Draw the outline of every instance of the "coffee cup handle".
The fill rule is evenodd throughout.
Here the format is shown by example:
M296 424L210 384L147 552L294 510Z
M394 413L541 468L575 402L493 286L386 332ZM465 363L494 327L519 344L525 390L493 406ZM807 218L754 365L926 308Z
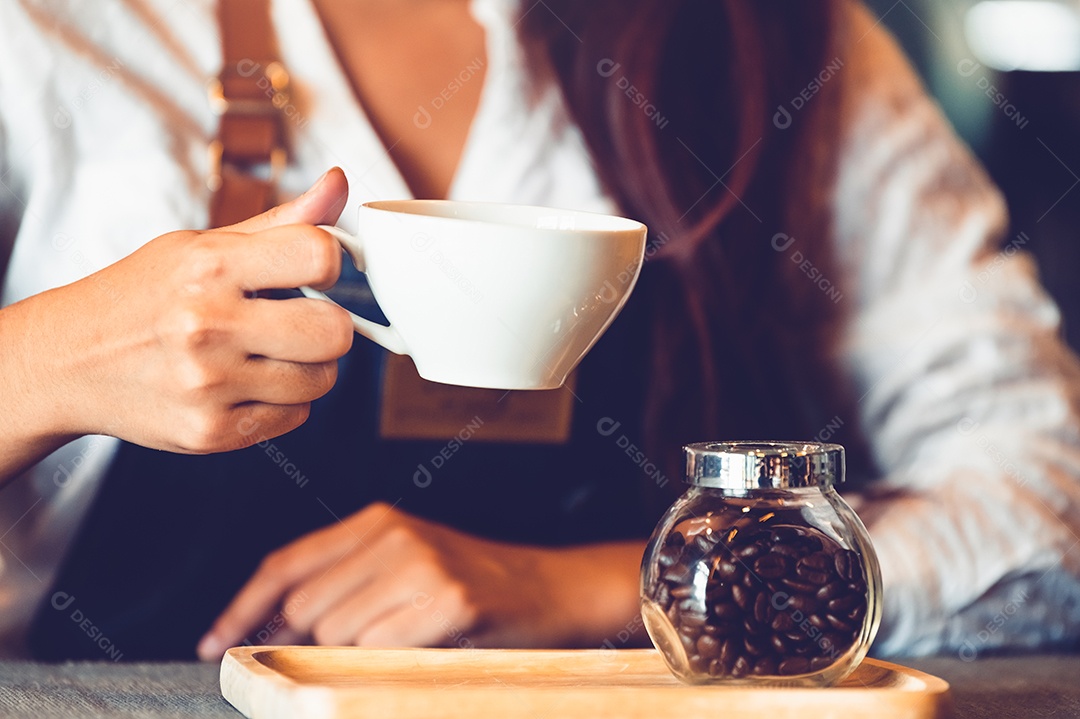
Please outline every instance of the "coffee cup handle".
M393 327L380 325L346 310L351 318L355 331L390 351L400 355L408 354L404 341ZM341 245L359 271L366 272L366 265L362 242L359 237L355 237L336 227L324 225L318 227L331 234ZM298 288L306 297L323 300L334 304L338 304L323 292L307 286Z

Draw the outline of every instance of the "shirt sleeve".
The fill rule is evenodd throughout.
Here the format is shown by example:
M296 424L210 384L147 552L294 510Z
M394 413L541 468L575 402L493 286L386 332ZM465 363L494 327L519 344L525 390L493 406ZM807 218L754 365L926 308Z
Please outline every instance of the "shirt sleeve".
M923 90L893 40L861 8L854 11L846 78L844 147L835 196L836 238L844 284L854 306L840 346L844 369L857 390L860 423L882 476L852 501L868 526L881 562L884 584L884 619L874 652L886 655L955 652L967 660L989 650L1063 643L1080 628L1080 363L1059 337L1060 313L1037 280L1034 264L1023 249L1032 240L1026 232L1003 238L1006 216L1003 200Z

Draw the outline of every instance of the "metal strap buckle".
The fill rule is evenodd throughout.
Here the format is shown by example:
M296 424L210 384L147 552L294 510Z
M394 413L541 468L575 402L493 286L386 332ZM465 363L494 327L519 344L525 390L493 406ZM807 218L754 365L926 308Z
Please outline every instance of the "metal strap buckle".
M275 117L280 121L277 142L269 154L270 173L269 182L277 184L287 161L287 150L284 145L284 108L290 104L290 77L281 62L274 61L263 65L250 60L243 60L235 66L226 68L220 75L208 82L207 89L211 110L220 118L232 115ZM209 172L206 186L214 193L221 187L225 147L220 137L211 142L208 149L209 157Z

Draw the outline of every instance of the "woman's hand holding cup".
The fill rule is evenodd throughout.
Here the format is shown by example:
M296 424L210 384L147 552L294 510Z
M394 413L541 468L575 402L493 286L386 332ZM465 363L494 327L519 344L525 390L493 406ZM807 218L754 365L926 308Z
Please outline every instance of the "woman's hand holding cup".
M28 412L9 414L35 426L36 439L106 433L149 447L184 453L205 453L236 449L289 431L306 421L311 401L328 392L337 378L336 360L350 349L354 332L347 312L329 303L305 298L274 300L258 297L259 290L310 285L328 288L340 274L341 253L337 242L315 224L336 222L348 193L342 171L334 169L299 198L240 224L204 232L175 232L158 237L124 259L83 280L34 297L4 311L5 339L22 334L23 393ZM10 469L19 458L0 457L0 470Z

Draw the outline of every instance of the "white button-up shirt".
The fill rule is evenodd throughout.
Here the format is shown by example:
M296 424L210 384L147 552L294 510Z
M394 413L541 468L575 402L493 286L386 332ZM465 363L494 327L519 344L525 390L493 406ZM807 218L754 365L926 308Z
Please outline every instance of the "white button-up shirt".
M829 82L848 83L842 160L835 195L838 277L806 277L850 305L850 313L836 357L860 398L858 422L869 439L882 474L871 496L851 497L874 536L885 580L885 624L877 649L881 653L955 650L968 657L992 647L1059 640L1080 628L1080 480L1080 368L1057 336L1058 312L1039 285L1017 237L999 252L994 243L1005 221L1001 200L921 89L891 39L858 11L850 46ZM124 257L159 233L207 226L207 144L217 131L204 86L222 64L214 4L208 0L75 1L14 0L0 4L0 253L12 246L2 297L3 306L87 275ZM487 31L486 54L448 78L447 90L418 111L419 122L437 122L440 103L453 102L454 83L484 82L481 101L449 194L451 198L539 204L605 212L617 209L602 190L579 132L568 118L559 90L547 73L528 72L516 35L517 3L513 0L472 0L473 13ZM332 164L344 168L352 191L340 225L351 230L358 204L374 199L408 197L409 191L351 91L310 0L275 0L273 15L280 51L293 83L289 126L292 160L281 183L284 196L297 194ZM112 458L116 440L88 436L59 450L0 492L0 647L17 654L25 625L49 591L56 569ZM796 261L797 245L777 244Z

